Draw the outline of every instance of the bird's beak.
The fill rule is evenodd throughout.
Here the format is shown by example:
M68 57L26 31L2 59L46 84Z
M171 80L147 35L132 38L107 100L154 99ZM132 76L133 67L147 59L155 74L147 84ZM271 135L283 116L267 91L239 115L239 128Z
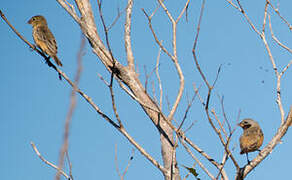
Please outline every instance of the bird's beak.
M32 22L32 19L31 18L30 20L26 22L29 24L33 23Z
M242 124L240 123L236 124L241 127L242 127Z

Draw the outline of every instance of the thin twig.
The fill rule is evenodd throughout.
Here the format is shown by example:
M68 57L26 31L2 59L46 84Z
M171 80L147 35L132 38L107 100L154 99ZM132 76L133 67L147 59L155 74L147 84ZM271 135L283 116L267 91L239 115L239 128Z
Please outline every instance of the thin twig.
M110 30L117 22L120 18L123 13L127 11L126 10L127 6L121 13L118 8L118 11L117 9L118 14L117 15L113 21L112 24L109 25L107 29L108 30Z
M248 23L252 28L258 35L262 35L261 34L257 29L250 19L247 15L242 6L239 0L236 0L240 8L241 9L238 9L244 16Z
M233 3L232 0L226 0L227 2L235 8L240 11L240 8Z
M178 22L180 18L177 19L177 21L175 21L171 14L168 10L164 4L162 0L158 0L158 1L163 9L167 15L172 24L172 41L173 55L174 56L170 57L175 67L180 81L179 88L175 101L172 107L168 116L168 120L172 120L174 115L181 100L184 88L184 77L183 72L178 61L177 52L177 22ZM183 12L185 11L187 4L184 9L181 11ZM151 30L153 35L155 38L155 34L153 34L153 32L155 31ZM148 22L151 23L151 22L152 21ZM152 27L151 25L150 27ZM155 39L157 39L156 37Z
M216 180L215 178L210 172L204 165L204 164L200 162L198 158L192 153L190 149L186 144L183 139L179 138L181 144L183 145L185 149L192 158L192 160L193 158L196 162L201 168L210 178L210 179L215 180Z
M152 17L148 15L144 9L142 8L143 13L144 13L148 20L148 24L151 31L156 42L163 51L173 60L175 59L175 57L169 53L167 49L163 46L162 41L159 40L152 26Z
M224 105L224 97L223 95L221 99L219 96L220 100L221 104L220 102L221 106L221 107L224 119L223 123L223 125L225 121L226 122L228 127L229 133L231 133L232 129L231 131L231 126L226 115Z
M66 1L68 0L55 0L72 16L72 18L79 24L83 23L82 22L81 19L77 14L75 11L74 7L72 7L74 6L70 4Z
M135 150L133 148L131 154L131 155L129 159L126 167L123 173L122 177L124 177L128 170L130 166L130 164L134 157Z
M74 180L72 173L72 165L69 155L68 150L66 153L66 158L68 162L69 168L69 172L70 180Z
M265 31L266 21L267 17L266 19L267 15L268 2L266 2L264 10L264 17L262 29L262 32L264 35Z
M292 64L292 60L290 60L290 61L283 69L280 74L281 77L291 65Z
M188 171L188 172L185 176L183 180L187 180L188 177L191 173L191 171ZM192 167L194 170L194 166L195 167L197 163L195 162Z
M270 14L268 17L269 19L269 26L271 34L271 35L274 41L280 46L286 50L290 53L292 54L292 50L279 41L276 37L273 32L271 20Z
M164 4L163 1L164 0L157 0L165 12L169 19L172 23L173 24L175 24L175 21L171 14Z
M195 38L193 47L192 51L196 66L200 74L208 88L210 88L210 86L206 78L199 65L196 55L196 48L199 36L200 31L200 27L203 15L205 4L205 0L203 0L202 3L200 11L199 22L198 20L197 30Z
M163 92L162 85L159 73L160 56L161 52L161 48L159 48L159 50L156 60L156 68L154 69L156 69L155 73L156 71L156 76L158 80L159 89L160 93L159 104L160 109L162 109L162 104Z
M80 80L82 69L83 69L82 64L82 58L85 52L84 50L86 41L83 35L81 35L81 42L79 51L77 55L77 69L76 74L74 79L74 83L75 85L72 90L71 93L70 101L71 101L68 113L66 118L65 125L64 129L65 129L63 141L63 144L60 149L59 162L60 163L58 165L61 170L63 168L65 156L65 153L68 152L69 138L70 127L74 111L75 111L76 105L76 93L77 89L76 88L78 85ZM55 180L60 180L60 171L58 171L55 176Z
M102 11L102 9L101 5L102 5L100 0L97 0L99 13L102 23L104 30L106 41L107 47L109 51L111 58L111 59L113 63L113 68L112 66L113 71L111 73L110 85L108 86L109 88L112 102L112 106L115 116L118 121L120 127L124 126L123 125L120 118L118 113L117 110L116 104L115 102L115 98L113 90L113 85L114 71L116 63L116 61L113 55L109 41L109 37L108 32L109 30L106 25L105 22Z
M214 109L212 109L211 112L214 116L220 128L225 136L226 141L228 137L228 136L226 131L221 122L218 118L218 117Z
M34 143L35 142L30 142L31 145L33 149L39 158L46 164L50 166L58 171L60 171L60 172L65 178L69 180L70 177L61 169L57 166L45 159L38 150Z
M153 80L151 82L152 89L153 99L155 103L155 104L159 104L159 103L156 96L155 84Z
M176 20L176 23L178 23L185 11L186 13L187 14L187 10L189 5L190 0L186 0L188 1L186 2L184 7L180 14ZM186 15L186 16L187 16L187 15Z
M184 123L186 118L187 118L187 113L188 115L189 109L190 109L195 98L196 97L201 86L198 88L198 91L195 91L195 92L190 102L189 102L187 107L185 111L183 119L178 128L178 130L179 132Z
M292 27L288 21L280 14L279 10L274 7L272 3L268 0L266 0L272 8L284 22L286 25L287 23L287 25L290 30L291 31L292 31Z

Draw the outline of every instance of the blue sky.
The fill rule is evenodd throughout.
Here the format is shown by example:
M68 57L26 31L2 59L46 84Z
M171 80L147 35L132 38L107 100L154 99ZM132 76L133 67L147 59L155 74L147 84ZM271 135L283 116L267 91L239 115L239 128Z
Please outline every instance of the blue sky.
M47 160L56 164L63 136L65 118L69 107L71 88L65 81L59 81L56 73L45 64L40 56L34 52L13 33L1 19L0 26L0 46L2 67L0 71L1 88L0 115L0 139L2 146L0 150L0 179L40 179L45 180L54 178L55 170L41 162L30 146L30 141L34 141L39 150ZM240 14L223 0L218 1L206 1L198 47L198 56L201 67L210 81L214 80L218 67L222 64L222 69L212 97L210 107L215 109L221 119L223 117L217 95L224 96L225 110L231 124L235 126L238 111L241 110L241 119L247 117L254 118L261 125L265 135L264 147L275 133L280 122L280 115L276 102L276 81L272 67L263 44L260 39L252 30ZM77 107L73 117L70 135L69 152L73 166L73 175L75 179L119 179L115 165L115 145L117 145L119 167L124 169L131 154L133 146L94 111L83 99L78 96ZM1 9L8 19L24 37L33 42L31 34L32 28L26 23L30 17L40 14L45 16L58 44L58 56L64 65L62 69L72 80L76 71L76 55L80 45L81 37L79 27L56 1L46 1L26 0L24 4L14 0L2 2ZM202 85L201 96L205 98L207 91L194 65L191 53L200 6L200 1L194 1L190 5L187 23L184 16L178 26L178 55L185 77L185 89L182 101L175 116L176 122L182 120L187 104L187 98L193 95L193 84ZM156 129L138 105L121 90L116 83L114 89L117 101L118 111L127 130L149 153L161 163L159 137ZM155 43L141 8L150 13L156 7L157 1L136 1L133 8L132 41L136 65L139 72L141 81L145 82L144 65L148 73L154 69L159 48ZM111 77L100 61L92 52L88 43L83 61L83 70L80 84L80 88L86 92L104 112L114 119L111 107L110 93L104 83L97 77L100 73L107 81ZM288 132L282 141L264 161L249 174L247 179L286 179L290 176L291 162L291 132ZM221 160L222 148L215 133L211 130L200 102L196 99L189 113L184 129L194 122L194 126L187 133L188 137L217 160ZM170 59L162 52L160 63L160 73L164 89L163 110L168 115L166 98L173 104L179 82ZM125 179L162 179L161 173L136 150ZM110 40L114 55L121 63L126 64L126 58L123 41L124 16L123 15L109 33ZM169 50L171 47L170 24L160 7L153 19L153 25L159 37ZM247 1L241 2L254 23L260 29L263 18L265 0L259 1ZM291 47L291 33L287 27L270 9L274 32L282 42ZM292 101L291 69L288 69L282 80L282 96L284 108L287 114ZM270 33L267 28L267 36L279 70L291 60L291 54L275 45L271 40ZM117 13L117 8L123 10L127 1L104 2L103 9L106 22L110 24ZM243 130L237 128L230 146L235 147L233 153L242 167L246 162L246 157L239 155L238 139ZM180 165L192 166L193 160L180 145L178 151L178 163L181 168L181 176L187 173ZM288 21L292 19L291 9L292 1L272 1ZM184 1L176 4L167 1L166 5L176 18L178 14L177 7L183 8ZM226 166L227 172L233 180L235 172L230 161ZM158 83L154 75L149 80L148 91L152 94L151 82ZM104 38L99 18L95 17L99 33ZM197 167L200 179L207 179L206 175ZM96 15L98 14L96 1L91 1ZM250 158L255 157L256 153L251 153Z

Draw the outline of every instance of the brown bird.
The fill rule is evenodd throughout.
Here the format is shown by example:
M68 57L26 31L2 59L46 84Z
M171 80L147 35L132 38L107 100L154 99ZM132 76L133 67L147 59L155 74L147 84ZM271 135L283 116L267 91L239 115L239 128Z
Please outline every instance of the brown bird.
M62 64L58 57L57 56L57 46L55 38L50 30L49 30L46 19L42 16L40 15L36 15L38 16L33 16L27 23L32 25L33 29L33 31L32 35L37 47L38 47L45 53L54 59L57 65L62 66Z
M243 128L243 133L239 140L240 142L240 146L241 150L240 154L244 154L245 152L247 159L249 165L250 162L248 158L248 154L249 152L260 151L259 149L263 143L264 137L263 133L259 125L256 121L253 120L248 118L249 119L243 119L238 125Z

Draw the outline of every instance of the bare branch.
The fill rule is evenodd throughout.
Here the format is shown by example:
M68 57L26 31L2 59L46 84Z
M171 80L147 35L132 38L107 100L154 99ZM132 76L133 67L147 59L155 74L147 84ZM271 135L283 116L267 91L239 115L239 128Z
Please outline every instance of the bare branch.
M220 141L224 148L227 154L227 159L229 155L230 156L236 168L239 169L239 166L235 159L228 148L228 144L230 143L225 142L223 137L219 129L217 129L212 120L209 113L209 106L211 94L214 87L218 79L221 68L221 64L220 67L218 69L216 77L211 87L210 85L201 69L196 56L196 52L195 49L197 44L198 36L200 28L200 25L203 13L204 7L204 1L202 4L201 10L201 14L199 20L199 22L197 28L197 34L194 43L193 49L192 51L196 66L201 76L205 83L208 88L208 93L206 101L206 104L203 103L203 104L205 108L205 112L207 116L209 123L218 136L220 140ZM222 170L220 166L219 171L220 173ZM194 85L195 89L197 88Z
M198 91L195 91L195 92L190 102L189 102L187 107L182 121L178 128L178 130L179 132L184 123L186 118L187 118L187 115L189 111L190 107L191 107L194 100L197 95L199 90L201 86L198 88Z
M101 20L103 25L106 41L107 47L109 51L113 65L112 69L115 69L116 61L114 58L109 41L109 39L108 30L109 30L106 26L105 20L104 20L102 11L101 2L102 1L97 0L99 12ZM116 118L118 121L120 127L124 126L123 125L117 111L116 103L115 102L115 98L113 90L113 85L114 71L112 71L111 74L111 78L110 83L108 87L109 87L111 97L112 105L113 110Z
M262 29L262 34L266 33L265 32L266 20L267 14L268 2L266 2L264 10L264 17Z
M253 29L261 38L264 44L268 54L270 60L273 67L273 69L277 78L277 103L280 111L281 117L281 121L283 124L284 120L284 110L282 104L281 96L280 85L280 78L275 61L265 36L265 31L264 31L261 33L257 30L245 12L242 7L239 0L237 0L239 6L241 10L240 11L244 16L250 25ZM265 8L265 15L267 12L267 8ZM267 2L266 5L267 6L268 1L265 2ZM265 16L266 18L266 15Z
M171 58L175 66L179 77L180 83L178 93L176 99L168 116L169 121L170 120L174 118L173 117L177 109L177 108L182 96L184 88L184 78L183 73L181 69L179 62L178 64L177 51L177 42L176 37L177 39L176 32L177 22L175 21L170 13L164 4L161 0L158 0L158 1L164 10L172 24L172 39L173 55ZM182 10L185 11L185 8ZM153 30L152 32L154 32ZM155 35L154 33L153 35ZM187 8L187 5L186 6Z
M133 159L135 150L133 149L132 148L132 152L127 164L127 165L123 173L123 177L124 177L128 170L130 166L130 164Z
M267 2L270 6L271 8L272 6L272 8L284 22L286 25L287 23L288 28L289 26L290 31L292 31L292 27L288 21L280 14L279 10L274 7L270 1L271 0L266 0Z
M290 110L287 117L286 121L289 121L286 123L291 125L289 126L292 126L292 106L290 106Z
M129 69L132 71L136 70L135 69L134 58L132 50L131 37L131 18L132 12L133 2L132 0L128 0L128 3L126 11L126 15L125 30L124 38L125 40L125 47L127 55L128 65Z
M237 163L230 150L229 151L229 146L231 138L236 128L235 127L232 131L231 133L230 131L229 138L228 136L227 141L224 147L225 152L223 158L222 162L221 163L222 166L221 167L216 178L217 179L218 179L228 159L228 157L232 157L231 158L238 171L240 169L238 164Z
M229 133L231 133L232 129L231 131L231 126L228 120L225 112L224 103L224 97L220 98L219 96L220 99L222 111L224 119L223 123L223 125L225 121L226 122L228 127Z
M268 53L269 58L273 66L274 71L277 79L277 101L276 101L278 105L280 111L281 117L281 123L284 123L284 113L285 115L284 111L281 98L281 76L280 76L274 59L269 46L264 35L261 37L263 37L262 39L266 49Z
M169 19L172 23L173 24L175 24L175 20L174 19L166 7L163 2L163 0L157 0L167 15Z
M204 151L201 149L196 145L189 139L188 139L180 130L178 134L180 138L181 138L194 149L204 157L212 164L218 169L220 169L221 165L212 158Z
M108 27L107 29L110 30L117 22L121 16L125 11L125 10L121 12L120 12L118 8L117 12L118 10L118 14L117 15L113 21Z
M151 110L158 113L162 113L160 111L151 107L143 102L142 100L138 99L138 97L137 97L126 87L125 86L119 79L118 82L121 88L132 98L136 101L142 106L147 109Z
M78 85L80 80L82 69L82 58L84 54L85 43L85 39L83 35L81 35L81 42L79 51L77 55L77 69L74 81L74 84L77 86L74 86L71 92L71 96L70 101L71 101L69 111L68 111L65 123L65 130L63 140L63 144L61 148L60 149L59 161L58 165L61 170L63 168L65 156L66 152L68 152L69 138L70 125L72 120L72 117L76 107L76 88ZM55 176L55 179L58 180L60 179L60 171L58 171Z
M188 153L196 162L202 169L210 178L210 179L215 180L217 179L209 172L209 171L204 165L204 164L200 162L196 156L194 156L194 155L184 141L184 140L179 138L181 143L184 147Z
M82 91L70 80L66 74L57 68L55 67L57 69L55 69L72 87L77 92L85 99L98 114L115 128L125 137L126 137L128 141L136 147L140 152L144 156L155 166L164 174L167 174L167 170L162 166L160 165L158 161L157 161L152 157L135 141L127 132L124 128L122 128L117 124L110 118L104 113L102 111L92 100L91 98ZM33 47L30 43L28 44L32 47Z
M209 84L204 74L201 69L196 56L196 46L197 44L200 31L200 25L202 20L204 9L205 4L205 0L203 0L202 3L200 13L199 19L197 27L197 32L195 38L193 47L192 51L196 66L200 74L208 88L210 89L211 86Z
M156 104L158 105L159 103L156 96L155 84L153 80L151 81L152 89L153 99Z
M228 136L227 133L220 120L219 120L217 115L214 109L212 109L211 112L214 116L220 128L225 136L226 141Z
M180 14L176 20L175 24L176 23L178 23L185 11L186 13L187 11L187 9L189 5L190 0L187 0L187 1L183 9Z
M280 74L280 76L282 76L290 66L292 64L292 60L290 60L290 61L283 69Z
M185 176L183 180L187 180L188 177L191 173L191 171L188 171L188 172ZM192 167L193 169L197 163L195 162Z
M124 128L119 128L118 130L128 139L130 143L134 145L140 152L144 156L155 166L164 174L167 174L167 169L166 169L162 166L160 165L158 161L157 161L141 147L127 132Z
M119 169L117 155L117 145L115 145L115 158L116 170L118 174L119 175L121 180L124 180L125 175L127 172L131 162L133 159L134 153L134 149L132 149L132 152L127 164L127 165L123 173L124 174L121 174Z
M118 81L119 85L129 96L140 104L145 108L150 109L150 110L155 111L159 113L159 111L153 108L152 108L144 103L139 99L129 90L125 86L119 79ZM99 78L105 83L105 85L109 87L111 85L99 74L98 73Z
M240 11L240 8L233 3L232 0L226 0L227 2L235 8Z
M74 6L69 3L65 0L55 0L72 16L72 18L79 24L81 24L81 19L80 19L75 11Z
M162 109L162 104L163 92L162 85L159 73L160 56L161 52L161 48L159 48L158 57L157 55L156 64L156 74L158 81L159 88L160 92L159 105L160 109Z
M110 86L110 84L103 78L101 74L97 73L99 74L97 74L101 81L102 80L106 86Z
M68 150L66 153L66 158L68 162L69 168L69 172L70 180L74 180L72 173L72 165L69 155Z
M148 20L148 24L151 31L156 42L163 51L174 61L175 57L169 53L167 49L162 45L162 43L158 38L152 26L152 22L150 21L152 21L152 17L148 15L144 9L142 8L143 13L144 13Z
M65 178L69 180L70 178L64 171L57 166L50 162L45 159L40 153L34 143L35 142L32 142L30 143L33 149L39 158L46 164L50 166L60 172Z
M270 14L268 17L269 19L269 26L272 37L275 42L280 46L286 50L290 53L292 54L292 50L280 42L276 37L273 32L271 20Z
M261 35L261 34L254 25L253 23L247 15L242 6L239 0L236 0L240 8L237 9L244 15L244 16L248 23L255 32L259 35Z

